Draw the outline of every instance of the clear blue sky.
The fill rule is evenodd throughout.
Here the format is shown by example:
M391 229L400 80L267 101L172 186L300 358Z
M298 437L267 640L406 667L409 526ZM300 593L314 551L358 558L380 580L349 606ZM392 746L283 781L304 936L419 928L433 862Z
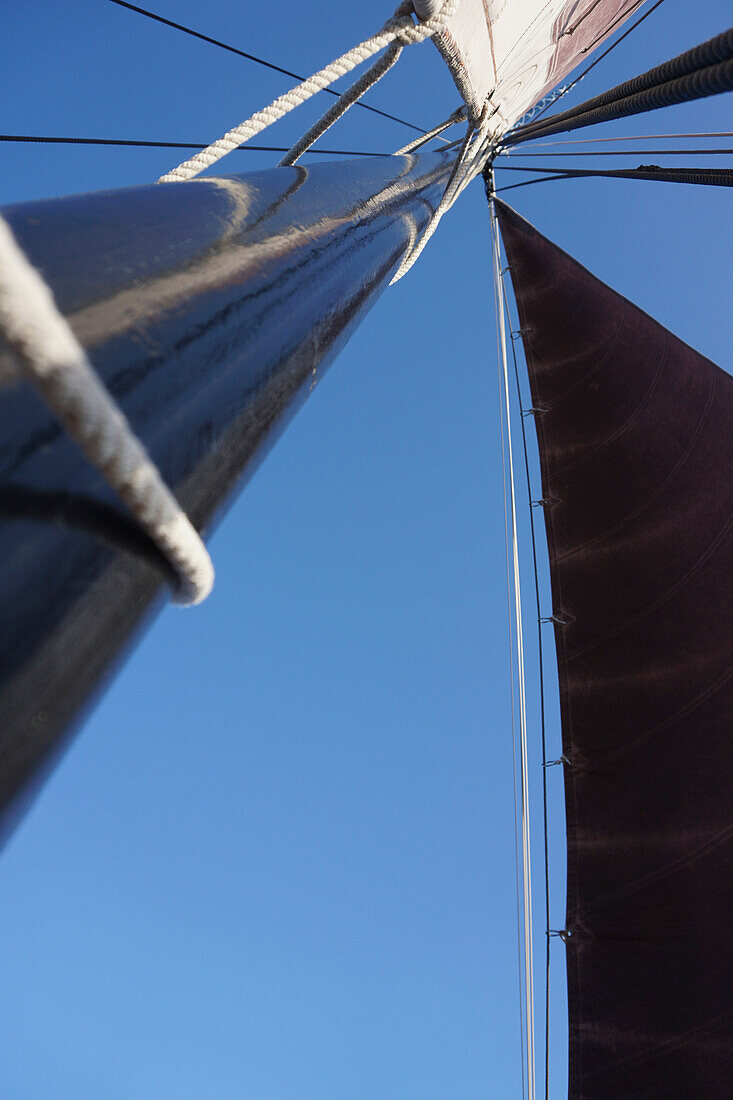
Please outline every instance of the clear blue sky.
M418 1100L520 1096L512 789L503 521L488 220L481 184L474 184L451 213L409 277L385 294L228 516L211 543L218 579L212 599L196 610L166 609L98 706L0 858L0 1093L8 1100ZM208 141L284 90L286 79L99 0L29 0L4 11L0 69L2 132ZM723 190L585 179L509 192L512 204L593 271L721 365L730 366L730 194ZM263 8L227 0L148 0L154 10L300 72L308 73L381 24L388 6L273 0ZM4 145L0 202L149 182L178 161L170 151ZM727 0L670 0L583 83L583 98L724 30L731 14ZM411 49L370 101L427 126L449 113L457 99L435 49ZM720 98L609 125L603 135L731 129L731 99ZM327 144L389 151L410 138L398 125L354 110ZM552 926L563 927L564 866L561 776L551 774ZM553 942L553 1099L565 1095L563 947ZM535 661L530 656L533 792L540 793ZM306 107L270 133L278 145L294 139L316 110ZM559 754L555 683L549 662L550 756ZM267 166L265 155L237 153L222 172ZM541 891L537 891L537 952L543 951Z

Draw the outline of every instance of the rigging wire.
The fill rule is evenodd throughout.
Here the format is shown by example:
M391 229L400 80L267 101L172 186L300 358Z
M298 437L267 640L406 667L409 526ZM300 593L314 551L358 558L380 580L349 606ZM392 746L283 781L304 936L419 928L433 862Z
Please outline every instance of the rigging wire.
M634 169L599 170L589 169L544 168L537 166L504 166L499 166L504 171L539 172L544 175L536 179L498 188L497 192L541 182L564 179L595 177L654 181L714 186L733 186L733 169L717 168L684 168L654 165L642 165Z
M121 147L167 148L201 150L207 147L202 143L176 142L78 137L39 136L33 135L10 135L0 134L0 142L41 143L68 145L76 144ZM373 151L363 151L332 149L326 149L317 147L306 151L327 155L380 157L390 154ZM245 144L237 148L249 151L285 153L289 151L289 146L280 147L249 144Z
M567 176L618 176L636 178L637 174L643 171L693 173L698 171L701 173L706 172L722 174L730 174L733 170L724 168L677 168L673 166L645 165L640 165L636 168L616 169L598 169L557 167L510 165L499 165L496 170L514 172L533 172L547 174Z
M521 414L520 418L529 519L530 525L537 628L537 642L539 677L540 723L542 763L542 786L544 853L545 925L546 937L545 962L545 1100L549 1100L550 947L550 895L547 774L546 720L542 627L542 615L540 594L538 562L530 470L525 419L526 411L523 407L515 340L511 340L514 376ZM501 286L506 317L510 319L510 310L505 280L501 274Z
M503 187L495 187L494 195L499 195L500 191L512 191L519 187L530 187L534 184L554 184L556 179L574 179L587 174L580 172L565 172L560 175L554 176L541 176L536 179L526 179L520 184L507 184ZM656 183L670 183L703 184L708 183L709 186L715 186L710 180L690 179L678 179L674 180L658 179ZM653 179L649 176L621 176L622 179ZM613 177L613 173L599 172L593 172L586 175L599 176L609 176ZM717 186L733 187L733 177L730 182Z
M629 150L597 150L564 152L537 152L523 151L518 155L522 157L545 157L566 156L579 157L602 156L627 156L650 155L728 155L733 154L733 148L661 149L637 148ZM497 157L508 154L497 154ZM504 164L498 167L506 167Z
M548 98L548 103L531 119L533 123L545 114L547 110L557 102L560 98L564 98L595 66L609 54L664 2L661 0L657 0L654 4L604 51L566 87L562 89L558 95L552 99Z
M16 143L74 145L94 145L108 147L170 148L199 150L207 147L202 143L82 137L0 134L0 143ZM545 153L525 151L514 154L521 157L568 156L580 157L585 156L687 155L733 155L733 148L677 149L636 149L631 150L560 152ZM360 157L360 156L375 157L393 155L387 152L313 147L306 152L330 155ZM247 151L282 153L288 152L290 147L252 144L245 144L237 148ZM495 158L511 156L508 151L497 154ZM515 167L501 163L496 167L509 169ZM409 146L396 152L401 153L412 151ZM713 136L709 135L679 135L681 137L694 136ZM444 148L449 149L458 143L454 142ZM715 136L733 136L732 132ZM616 139L594 139L594 140L612 141ZM549 142L544 144L566 144ZM659 135L673 137L678 135ZM537 169L528 167L528 171Z
M494 279L500 352L500 366L502 370L509 472L512 557L512 569L514 588L514 609L520 737L520 769L522 852L522 872L524 923L524 972L527 1090L528 1100L535 1100L536 1092L534 1017L534 982L531 859L528 748L524 654L515 479L510 417L511 412L505 316L501 294L501 265L495 216L492 209L491 218L493 245Z
M301 82L304 78L298 74L219 40L157 14L149 10L123 0L109 0L114 4L213 45ZM421 133L426 133L425 129L394 115L365 103L359 102L359 106L369 111ZM328 94L339 97L342 93L329 88L323 88Z
M372 63L344 94L337 107L325 114L307 136L309 143L359 99L360 94L381 78L405 47L421 44L441 31L457 9L459 0L445 0L435 14L417 22L413 21L414 8L410 0L403 0L389 19L375 32L290 89L278 96L211 143L207 148L182 162L160 177L157 183L181 182L194 178L239 146L275 123L347 74L386 51L385 55Z
M656 2L645 12L628 28L604 51L589 64L587 68L580 73L570 84L566 89L565 94L569 92L598 64L607 56L660 6L665 0L656 0Z
M589 144L645 140L658 140L690 138L726 137L733 137L733 132L721 132L672 133L668 133L645 135L630 135L615 137L601 137L578 139L566 139L558 141L545 141L533 148L541 148L562 145Z
M514 688L514 632L512 619L511 574L509 554L509 526L507 500L506 450L501 369L498 372L499 394L499 422L500 432L504 522L505 534L505 557L510 696L510 715L512 739L512 783L514 826L516 921L517 944L517 964L520 1058L522 1098L526 1097L525 1052L525 1032L521 904L522 890L520 870L520 835L517 790L517 745ZM497 365L501 362L498 319L497 314L496 339ZM497 308L497 298L495 293L495 308Z
M710 39L565 111L540 121L536 120L510 132L503 144L514 145L552 134L565 132L727 92L733 89L733 27Z

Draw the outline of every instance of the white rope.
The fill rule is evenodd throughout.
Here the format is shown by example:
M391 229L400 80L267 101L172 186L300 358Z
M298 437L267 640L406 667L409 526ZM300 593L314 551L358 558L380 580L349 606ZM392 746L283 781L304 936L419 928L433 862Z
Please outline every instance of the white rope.
M462 105L442 122L427 132L396 151L394 155L401 155L410 153L421 147L429 141L438 136L458 122L466 118L467 112L466 105Z
M459 0L445 0L438 14L422 22L415 23L411 16L414 10L412 0L404 0L393 15L377 33L356 46L275 100L268 106L257 112L202 151L161 177L158 182L172 182L190 179L309 99L314 95L394 43L405 46L424 41L438 32L457 9Z
M113 398L102 384L69 325L56 306L50 288L19 247L7 223L0 216L0 337L13 353L16 363L87 457L109 483L172 566L181 581L175 601L188 604L200 603L209 593L215 576L211 560L200 538L166 485Z
M392 68L405 46L424 41L439 32L457 9L459 0L445 0L436 15L415 23L412 17L415 12L413 0L403 0L393 15L378 32L250 117L206 148L161 177L157 182L173 182L191 179L347 73L383 50L387 51L297 142L280 162L282 166L292 165L356 102ZM470 123L445 191L422 236L411 246L391 281L390 286L403 277L416 262L444 215L483 166L490 141L490 122L497 110L488 98L478 124ZM465 106L422 137L402 148L397 153L408 153L445 130L466 113Z
M324 114L299 140L279 162L280 166L294 165L302 155L364 95L392 68L399 58L404 47L398 43L393 43L377 61L345 92L333 104Z
M201 539L178 504L113 398L102 384L67 322L58 310L49 287L18 246L7 224L0 218L0 337L10 348L19 367L93 465L97 467L171 565L181 581L176 601L196 604L207 596L213 586L214 568ZM387 51L293 147L281 163L292 164L370 88L395 64L405 46L421 42L435 35L454 14L460 0L444 0L437 14L415 23L413 0L404 0L381 30L284 94L193 157L160 178L159 183L188 180L382 50ZM476 146L470 144L470 128L447 188L422 240L412 247L396 278L411 267L443 214L460 191L476 159L475 151L485 135L479 133ZM416 145L438 134L459 117L457 112Z
M492 206L491 215L495 296L503 381L506 427L508 446L513 577L520 732L520 767L523 901L524 915L524 996L528 1099L535 1100L536 1094L534 1019L533 923L532 910L531 852L528 747L524 653L515 480L511 431L510 392L501 260L495 214Z
M9 347L19 367L93 465L97 467L171 565L180 580L177 602L198 603L207 596L213 586L214 568L201 539L178 504L113 398L102 384L76 337L54 302L52 292L18 246L9 227L0 216L0 338ZM413 0L404 0L381 30L282 96L160 179L159 183L190 179L323 89L381 51L387 51L294 146L281 163L292 164L371 87L395 64L405 46L424 41L440 30L457 9L459 0L445 0L436 15L415 23Z
M455 161L445 190L422 235L404 257L399 268L391 280L391 286L404 277L417 260L435 231L444 214L451 206L465 172L465 166L470 160L473 147L474 126L469 123L462 143Z
M412 249L407 253L390 283L391 286L405 276L415 263L436 230L443 216L453 205L465 188L483 168L489 148L493 140L491 133L491 122L496 112L488 98L477 124L468 123L467 129L445 191L424 232Z

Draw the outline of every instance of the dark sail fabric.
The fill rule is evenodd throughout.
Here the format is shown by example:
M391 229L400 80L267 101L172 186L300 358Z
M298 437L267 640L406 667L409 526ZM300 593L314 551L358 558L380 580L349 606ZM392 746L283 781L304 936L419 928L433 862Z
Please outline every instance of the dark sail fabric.
M561 701L568 843L567 962L569 995L571 1100L704 1099L733 1097L733 379L596 278L502 203L495 203L517 299L539 442L550 564Z

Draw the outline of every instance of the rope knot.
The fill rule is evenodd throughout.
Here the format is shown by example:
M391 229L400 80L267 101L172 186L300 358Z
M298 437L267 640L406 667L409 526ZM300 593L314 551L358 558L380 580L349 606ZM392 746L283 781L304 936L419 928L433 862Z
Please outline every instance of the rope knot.
M435 14L431 14L427 19L421 19L420 24L427 32L426 37L431 36L443 29L445 25L457 12L460 0L445 0L440 8Z
M383 30L395 41L405 46L422 41L421 28L415 24L410 14L399 14L399 7L393 17L385 23ZM408 5L400 5L401 9Z
M408 45L421 42L441 31L447 22L455 13L460 0L445 0L442 4L437 0L404 0L395 11L393 17L384 25L385 32L394 34L396 40L404 45ZM417 17L418 23L413 22L413 13Z

